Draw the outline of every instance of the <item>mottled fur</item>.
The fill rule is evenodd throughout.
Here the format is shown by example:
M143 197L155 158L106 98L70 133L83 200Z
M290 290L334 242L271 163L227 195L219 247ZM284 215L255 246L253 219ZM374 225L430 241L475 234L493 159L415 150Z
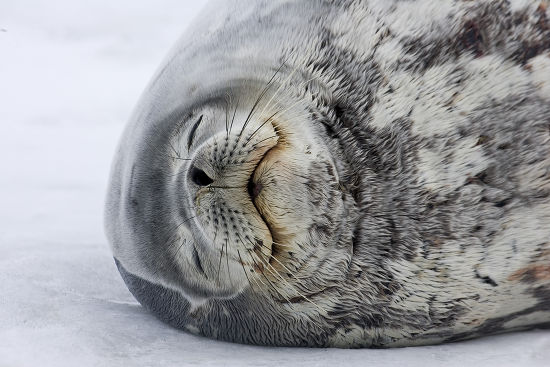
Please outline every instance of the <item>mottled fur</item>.
M166 322L192 332L224 340L265 345L379 347L436 343L550 324L550 4L546 1L320 1L250 1L215 2L179 43L151 83L123 137L114 165L107 205L106 226L117 264L130 290L142 304ZM186 189L186 171L197 164L218 182L239 187L255 172L262 156L276 145L275 156L258 168L275 181L264 202L253 204L245 191ZM281 115L249 139L255 144L277 134L278 143L239 152L239 128L247 138L276 110ZM243 257L252 252L272 252L279 275ZM205 115L195 148L186 146L193 123ZM259 93L269 86L248 126L243 124ZM193 256L201 257L203 276L192 266ZM233 113L236 117L233 131L226 130ZM212 279L211 272L217 266L219 279Z

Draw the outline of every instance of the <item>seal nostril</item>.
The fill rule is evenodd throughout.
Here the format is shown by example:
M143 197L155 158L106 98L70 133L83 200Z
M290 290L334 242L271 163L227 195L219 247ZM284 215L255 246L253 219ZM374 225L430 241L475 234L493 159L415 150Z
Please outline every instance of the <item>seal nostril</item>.
M208 176L204 171L193 166L191 169L190 174L191 180L196 184L200 186L206 186L212 183L213 179Z

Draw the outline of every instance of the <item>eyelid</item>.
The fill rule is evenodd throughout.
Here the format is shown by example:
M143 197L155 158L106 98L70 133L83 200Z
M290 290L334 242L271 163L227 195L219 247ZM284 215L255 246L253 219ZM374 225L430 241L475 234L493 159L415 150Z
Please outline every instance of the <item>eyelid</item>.
M189 152L189 150L192 144L195 133L197 129L203 118L203 115L200 115L200 116L191 129L190 134L189 132L187 148Z

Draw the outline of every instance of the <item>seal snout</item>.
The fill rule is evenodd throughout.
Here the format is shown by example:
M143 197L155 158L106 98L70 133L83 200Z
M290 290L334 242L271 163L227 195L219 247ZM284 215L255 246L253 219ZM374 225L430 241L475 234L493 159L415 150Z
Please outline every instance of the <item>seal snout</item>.
M216 121L205 117L196 129L194 125L187 136L177 137L173 145L190 148L179 169L178 180L182 184L173 186L179 192L179 196L188 202L182 201L182 223L189 226L192 236L175 250L183 262L181 266L187 277L207 289L210 295L233 294L249 284L247 277L258 271L270 257L272 252L273 239L268 226L253 202L266 192L267 183L255 176L256 169L270 150L278 145L279 137L270 121L252 119L246 124L236 125L215 132L215 127L210 126Z

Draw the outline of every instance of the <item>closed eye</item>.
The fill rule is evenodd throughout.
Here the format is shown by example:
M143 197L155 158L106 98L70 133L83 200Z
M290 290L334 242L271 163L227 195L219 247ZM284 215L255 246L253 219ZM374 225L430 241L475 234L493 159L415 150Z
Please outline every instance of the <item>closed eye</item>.
M194 124L193 127L192 127L188 137L188 142L187 146L188 150L188 152L191 146L197 129L201 122L203 118L203 116L202 114Z
M193 259L196 267L199 272L205 276L207 276L206 275L202 266L201 260L195 247L193 247Z

